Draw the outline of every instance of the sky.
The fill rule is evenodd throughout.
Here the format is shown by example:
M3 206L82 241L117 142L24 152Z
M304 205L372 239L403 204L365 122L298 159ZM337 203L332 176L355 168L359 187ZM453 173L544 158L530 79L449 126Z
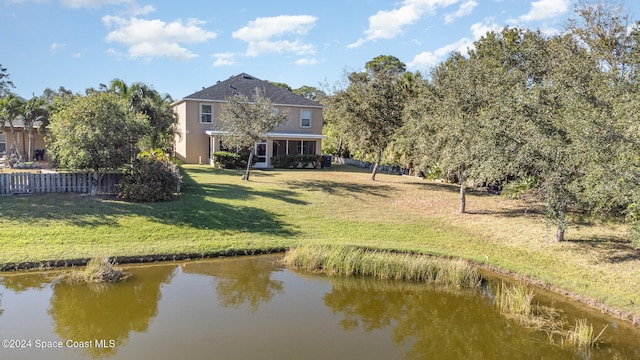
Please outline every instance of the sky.
M0 0L0 63L7 71L16 87L13 91L25 98L40 95L46 88L57 89L62 86L74 92L83 93L85 89L121 79L127 83L142 82L177 100L240 73L246 73L263 80L285 83L294 89L306 85L328 90L344 87L344 73L363 70L366 63L378 55L393 55L407 65L407 70L427 73L453 51L465 52L488 31L501 29L507 26L541 30L545 35L563 32L567 20L574 15L572 0L314 0L156 1L134 0ZM640 1L625 0L626 11L635 22L640 15Z

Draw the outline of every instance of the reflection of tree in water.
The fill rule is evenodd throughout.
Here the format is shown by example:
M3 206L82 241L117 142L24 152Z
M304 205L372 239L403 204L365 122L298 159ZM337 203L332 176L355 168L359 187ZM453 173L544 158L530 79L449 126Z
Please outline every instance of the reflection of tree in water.
M58 282L53 285L53 293L48 312L55 324L54 330L63 341L71 340L80 342L100 340L115 340L116 348L86 348L85 351L94 358L104 357L113 355L117 352L117 348L126 342L131 331L145 332L149 325L150 321L157 313L157 304L161 297L160 288L162 283L167 283L171 280L175 267L167 266L142 268L139 276L134 270L132 277L123 282L114 284L70 284L63 281Z
M40 274L19 274L17 275L7 275L0 278L0 286L17 293L29 290L43 290L47 285L53 281L53 276L47 276ZM0 309L0 315L3 315L3 309ZM0 292L0 301L2 296Z
M341 313L345 316L341 323L345 330L352 330L361 326L366 332L393 325L393 341L399 345L410 345L405 357L413 359L433 358L446 359L489 359L522 357L527 358L558 358L559 348L544 344L546 337L535 338L524 329L514 328L506 328L506 321L499 316L487 299L480 296L475 292L409 283L398 283L362 278L330 278L332 285L332 291L324 297L325 304L332 309L334 313ZM535 346L531 346L531 341L536 342Z
M274 263L274 258L269 256L263 257L254 257L238 258L212 262L201 262L188 264L183 267L182 271L188 273L212 276L216 278L216 288L219 302L221 306L239 308L246 303L252 312L256 311L261 303L271 301L275 294L283 292L283 285L281 281L271 279L271 273L279 269Z
M29 290L39 290L44 289L47 285L53 281L53 276L45 276L41 274L20 274L18 275L12 275L4 276L1 281L2 286L7 289L11 290L17 293Z

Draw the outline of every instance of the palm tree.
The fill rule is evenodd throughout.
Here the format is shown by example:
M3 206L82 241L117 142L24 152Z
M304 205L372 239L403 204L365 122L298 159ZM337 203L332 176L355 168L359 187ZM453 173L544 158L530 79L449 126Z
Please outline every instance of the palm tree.
M43 98L35 96L28 101L23 102L19 110L20 114L22 115L25 129L28 129L29 139L27 157L28 161L32 161L33 147L34 138L33 131L33 127L34 123L47 117L48 113L45 101Z
M171 150L172 141L174 133L174 126L176 122L176 118L171 106L172 100L169 95L162 95L157 91L144 83L138 82L128 85L122 79L113 79L108 87L108 91L117 94L128 102L131 110L145 114L148 118L148 122L152 130L146 140L144 145L153 151L159 149L166 152Z
M12 147L16 153L18 159L22 159L22 154L20 150L16 145L18 143L14 125L17 119L20 114L20 109L24 101L19 97L12 93L8 93L4 98L0 99L0 122L1 128L4 128L5 124L8 123L10 127L13 142Z

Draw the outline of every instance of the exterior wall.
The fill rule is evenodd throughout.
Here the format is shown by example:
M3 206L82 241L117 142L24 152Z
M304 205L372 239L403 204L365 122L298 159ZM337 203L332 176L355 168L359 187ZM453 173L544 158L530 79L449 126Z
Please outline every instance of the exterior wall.
M175 138L175 156L187 163L205 163L210 162L210 151L216 151L218 147L218 138L205 135L205 130L218 130L217 121L221 108L225 104L218 102L212 102L188 100L184 100L173 107L178 119L178 133ZM322 108L288 107L276 106L288 112L288 121L284 124L277 127L273 132L284 132L301 133L322 135L323 112ZM212 124L204 124L200 122L200 104L208 104L213 105ZM301 109L312 110L311 127L305 128L300 126ZM270 159L273 139L267 139L267 165L270 166ZM316 138L316 154L321 154L321 140ZM302 139L290 138L289 140L306 140Z
M209 138L205 133L206 130L211 130L215 120L216 114L219 110L220 103L206 103L213 105L214 119L212 124L200 123L200 112L199 107L202 102L192 101L185 101L173 107L178 117L178 133L175 138L175 156L187 163L206 163L209 158Z
M319 108L286 107L280 107L288 112L288 120L286 123L279 126L273 131L278 132L298 132L322 135L323 110ZM312 110L311 128L306 128L300 127L300 122L301 110Z
M28 159L27 154L29 143L29 136L28 131L25 131L21 128L13 128L17 139L16 148L23 154L25 162ZM34 140L32 144L32 151L31 157L33 161L36 156L32 153L36 149L44 149L46 148L44 140L42 135L35 128L33 131ZM2 134L6 137L6 152L4 153L0 152L0 155L8 154L13 144L13 137L11 133L10 127L5 127ZM47 154L45 151L45 161L47 158Z

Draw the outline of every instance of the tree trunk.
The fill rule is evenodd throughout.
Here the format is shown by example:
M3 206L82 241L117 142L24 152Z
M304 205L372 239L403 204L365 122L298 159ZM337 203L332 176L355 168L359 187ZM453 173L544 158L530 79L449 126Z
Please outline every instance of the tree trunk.
M564 236L565 230L563 224L559 223L561 222L559 220L557 229L556 240L557 242L561 242L564 241Z
M10 129L12 136L13 146L15 150L19 161L23 161L22 153L19 148L17 144L18 144L17 138L17 134L15 132L14 128L13 123L10 122Z
M98 170L94 170L92 177L90 195L93 196L97 196L98 186L100 178L100 174L99 174Z
M460 179L460 204L459 213L465 213L466 203L466 190L465 181L466 181L465 177L461 176Z
M252 150L249 155L247 168L245 174L242 178L242 180L247 181L249 181L251 166L252 168L252 162L254 154L254 153Z
M31 126L28 133L29 137L28 149L27 158L29 160L26 160L30 162L34 159L32 157L33 151L33 143L34 141L33 130Z
M556 242L561 242L565 240L566 218L567 205L566 201L563 201L560 207L560 210L558 214L558 224L556 238Z
M382 151L378 151L377 157L374 166L371 176L370 180L373 181L375 181L375 177L377 173L381 160L382 155Z

